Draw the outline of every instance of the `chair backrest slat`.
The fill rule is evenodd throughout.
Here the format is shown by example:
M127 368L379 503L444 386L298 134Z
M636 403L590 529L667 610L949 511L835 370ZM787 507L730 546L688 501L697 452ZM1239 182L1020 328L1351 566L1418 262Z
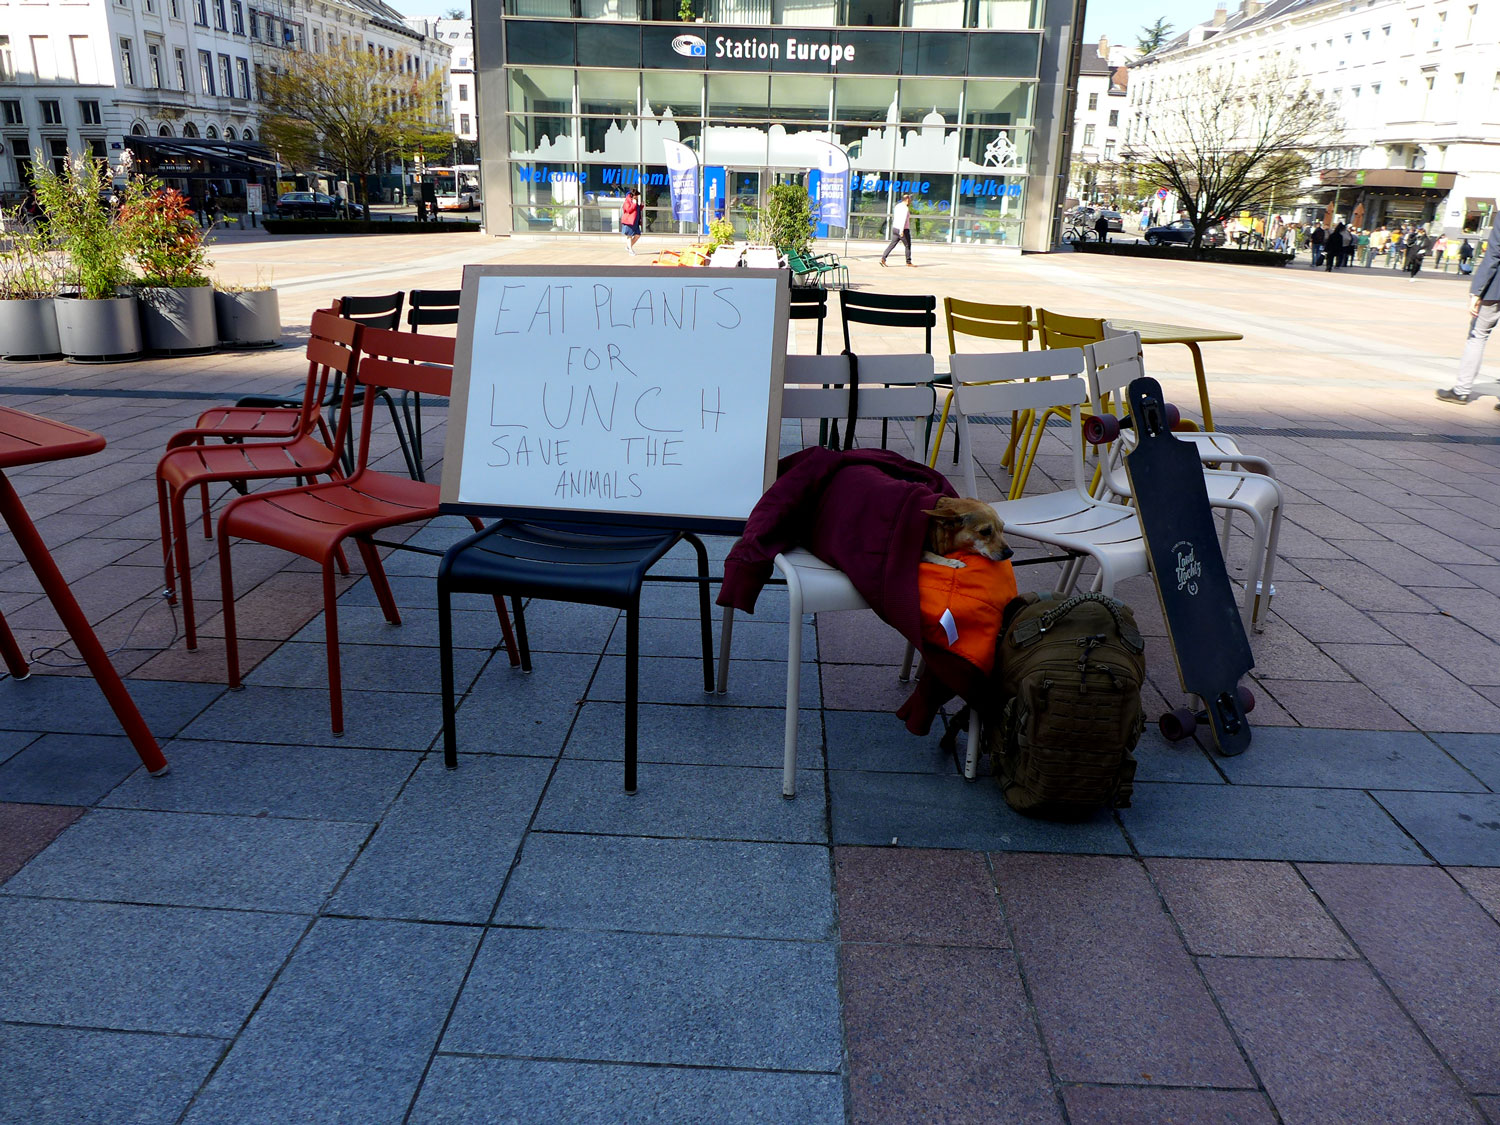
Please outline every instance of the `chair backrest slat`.
M957 415L967 496L977 495L973 440L968 428L971 417L984 415L998 417L1029 409L1040 413L1052 407L1076 408L1088 400L1086 381L1077 375L1086 367L1081 349L1052 351L1052 356L1067 356L1072 364L1072 373L1066 376L1028 382L1020 381L1032 377L1030 364L1022 362L1047 353L1041 352L978 356L972 358L1002 361L989 366L984 385L960 381L955 371L954 402ZM1073 488L1083 497L1088 497L1080 435L1074 430L1064 438L1070 449L1073 466ZM993 378L1010 380L1005 382L990 382Z
M923 386L903 387L860 387L857 404L857 418L862 419L895 419L925 417L931 413L934 395L931 388ZM848 417L849 388L845 387L823 388L789 388L783 391L782 417L787 418L825 418L842 420Z
M1045 379L1059 376L1080 375L1086 368L1082 349L1054 349L1050 351L1035 351L1019 353L962 353L951 356L950 369L955 383L981 383L1028 379Z
M1079 347L1102 340L1105 334L1103 319L1083 317L1055 313L1042 309L1037 309L1038 332L1043 349Z
M367 327L379 329L399 328L405 295L402 290L391 294L376 296L348 296L338 299L335 306L341 316L358 322Z
M893 385L926 384L933 380L935 373L935 364L932 355L924 353L861 355L857 357L859 377L862 385L882 384Z
M950 354L958 351L956 336L967 336L989 339L1020 341L1023 350L1028 350L1033 336L1033 311L1031 306L987 304L948 297L944 299L944 306Z
M932 330L936 325L936 297L930 295L865 292L855 293L845 289L840 291L840 309L846 351L852 349L849 326L852 322L888 327L919 328L924 330L926 352L932 351Z
M384 388L415 391L424 395L445 396L451 394L452 370L456 346L455 338L388 329L366 328L361 331L358 369L348 382L340 423L353 411L349 409L353 387L357 383L364 391L355 475L366 470L375 414L375 389Z
M784 383L817 385L824 384L842 384L848 381L848 358L843 355L817 355L813 356L786 356L784 368Z
M461 290L412 290L408 296L407 325L414 332L421 326L437 325L457 325L459 318Z

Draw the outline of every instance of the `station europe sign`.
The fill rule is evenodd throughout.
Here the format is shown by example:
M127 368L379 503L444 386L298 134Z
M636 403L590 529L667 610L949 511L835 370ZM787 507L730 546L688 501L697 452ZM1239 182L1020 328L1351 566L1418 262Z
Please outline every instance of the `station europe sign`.
M713 36L712 48L701 36L683 33L673 38L670 48L677 54L690 58L737 59L771 61L788 60L806 62L825 62L836 68L840 62L853 62L856 52L855 45L828 42L814 43L788 35L782 40L770 34L733 37L722 35Z

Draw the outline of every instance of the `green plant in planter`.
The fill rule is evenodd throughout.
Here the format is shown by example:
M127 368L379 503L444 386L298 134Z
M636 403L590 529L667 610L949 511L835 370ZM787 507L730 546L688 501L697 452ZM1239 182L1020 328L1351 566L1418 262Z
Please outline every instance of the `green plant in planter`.
M811 200L805 188L799 185L777 184L770 188L765 208L759 218L759 238L784 253L791 252L805 253L811 250L814 227Z
M0 300L37 300L55 296L60 286L61 263L56 251L56 236L46 225L28 219L18 210L0 215L0 228L3 232L5 248L0 251Z
M71 154L62 175L40 165L34 165L34 186L39 204L46 214L48 226L67 253L66 283L76 286L80 296L91 301L117 297L118 290L132 281L129 263L132 239L122 216L138 188L132 184L125 189L126 199L115 205L106 201L113 193L111 174L106 163L86 154Z
M188 200L174 189L160 189L146 181L141 192L121 207L121 220L129 236L131 252L141 273L141 284L150 287L187 288L208 285L206 251L201 230Z
M710 223L708 245L710 252L722 246L732 244L735 240L733 224L726 219L715 219Z

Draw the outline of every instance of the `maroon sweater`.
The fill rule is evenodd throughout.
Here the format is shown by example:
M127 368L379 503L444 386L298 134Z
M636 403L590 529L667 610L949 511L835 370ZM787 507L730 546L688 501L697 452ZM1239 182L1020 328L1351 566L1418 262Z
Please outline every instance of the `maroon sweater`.
M843 572L880 617L922 651L926 672L899 713L913 733L926 734L939 707L956 693L972 699L982 685L977 669L948 650L923 646L918 575L929 518L924 514L940 497L958 495L943 474L891 451L875 449L842 452L811 447L780 461L778 479L757 504L740 539L727 558L718 604L752 613L759 593L774 571L774 556L800 546Z

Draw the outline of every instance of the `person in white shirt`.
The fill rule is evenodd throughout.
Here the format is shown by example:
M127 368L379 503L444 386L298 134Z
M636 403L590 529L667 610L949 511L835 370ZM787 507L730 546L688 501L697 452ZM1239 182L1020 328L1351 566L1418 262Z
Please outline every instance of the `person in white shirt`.
M914 266L911 259L910 215L911 194L904 194L896 205L891 223L891 239L880 259L880 265L885 267L887 257L898 244L904 244L906 263L908 267Z

